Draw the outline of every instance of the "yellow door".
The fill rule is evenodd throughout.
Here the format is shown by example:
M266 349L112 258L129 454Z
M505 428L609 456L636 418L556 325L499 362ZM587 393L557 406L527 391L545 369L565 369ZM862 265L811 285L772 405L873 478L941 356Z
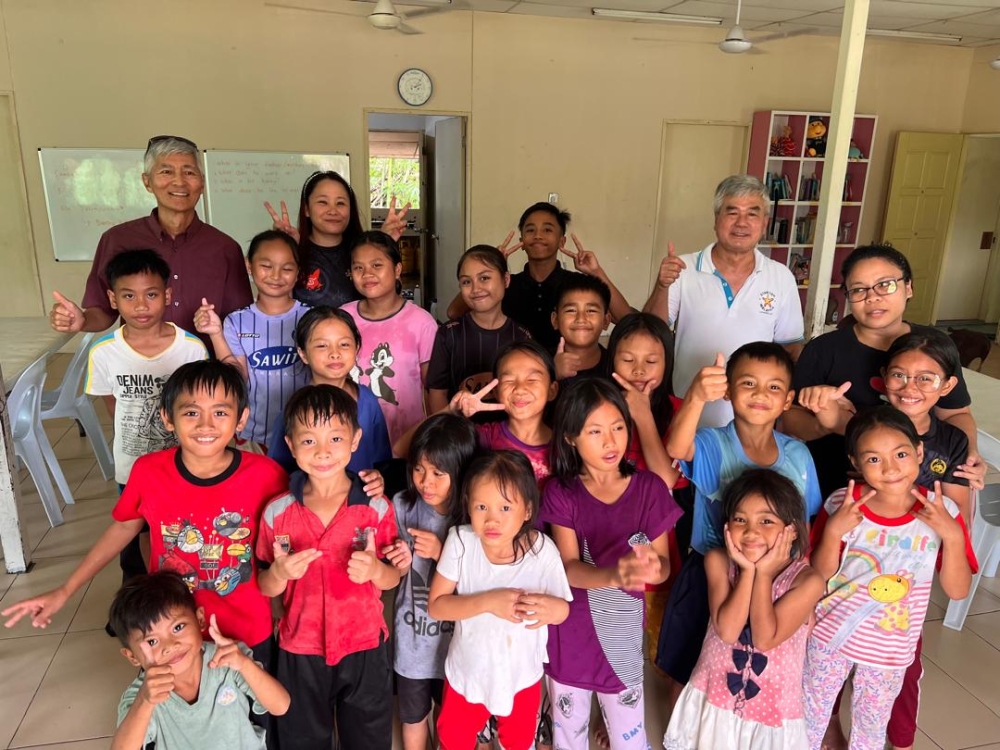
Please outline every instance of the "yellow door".
M883 231L883 240L890 243L907 257L913 270L913 297L907 305L906 319L914 323L930 324L933 316L940 269L951 217L964 136L959 134L900 132L897 137Z

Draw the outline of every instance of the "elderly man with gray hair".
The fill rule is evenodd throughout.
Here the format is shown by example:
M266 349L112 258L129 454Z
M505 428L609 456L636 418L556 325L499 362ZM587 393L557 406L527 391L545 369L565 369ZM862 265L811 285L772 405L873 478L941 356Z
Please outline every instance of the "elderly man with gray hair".
M716 240L698 253L676 256L672 243L660 266L654 290L643 309L665 319L675 330L673 383L675 395L683 397L701 368L715 364L718 352L727 358L743 344L756 341L776 342L785 347L795 360L801 350L803 338L803 317L796 281L788 268L762 254L757 248L767 229L771 205L765 187L758 178L748 175L734 175L724 179L716 189L714 203ZM706 405L701 418L701 426L721 427L732 421L732 410L728 401L718 401Z
M111 305L105 273L108 260L124 249L155 249L170 266L171 300L163 319L194 334L194 315L205 297L210 300L221 318L254 302L242 250L232 238L200 220L195 209L205 187L198 149L193 141L177 136L156 136L149 140L144 158L143 185L155 197L157 205L149 216L126 222L109 229L101 237L87 282L82 308L59 293L53 292L56 302L50 313L51 326L60 331L104 331L119 319ZM202 338L211 352L211 345L206 336Z

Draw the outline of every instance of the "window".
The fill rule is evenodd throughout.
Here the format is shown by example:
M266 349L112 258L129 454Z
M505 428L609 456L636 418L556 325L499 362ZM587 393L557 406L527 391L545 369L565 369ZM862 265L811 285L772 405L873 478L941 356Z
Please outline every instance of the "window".
M402 206L409 202L413 209L420 209L421 178L420 169L421 133L387 132L371 132L370 137L369 181L370 191L370 206L374 209L387 209L393 195L397 200L397 206Z

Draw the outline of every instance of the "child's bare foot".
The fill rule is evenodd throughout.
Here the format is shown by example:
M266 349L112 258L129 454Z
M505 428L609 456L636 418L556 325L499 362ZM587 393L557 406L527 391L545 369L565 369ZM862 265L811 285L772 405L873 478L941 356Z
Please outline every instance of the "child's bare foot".
M822 750L848 750L848 741L844 733L840 722L839 715L834 714L829 723L821 745Z

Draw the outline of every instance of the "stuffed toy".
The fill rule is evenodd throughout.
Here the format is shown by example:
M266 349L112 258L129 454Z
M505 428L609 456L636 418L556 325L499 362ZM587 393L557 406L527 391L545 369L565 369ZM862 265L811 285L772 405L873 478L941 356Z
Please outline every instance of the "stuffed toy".
M819 120L810 121L807 131L807 147L806 152L809 157L825 157L826 139L827 129L824 123Z
M783 129L782 135L772 136L769 153L770 156L796 156L796 145L792 135L792 128L786 125Z

